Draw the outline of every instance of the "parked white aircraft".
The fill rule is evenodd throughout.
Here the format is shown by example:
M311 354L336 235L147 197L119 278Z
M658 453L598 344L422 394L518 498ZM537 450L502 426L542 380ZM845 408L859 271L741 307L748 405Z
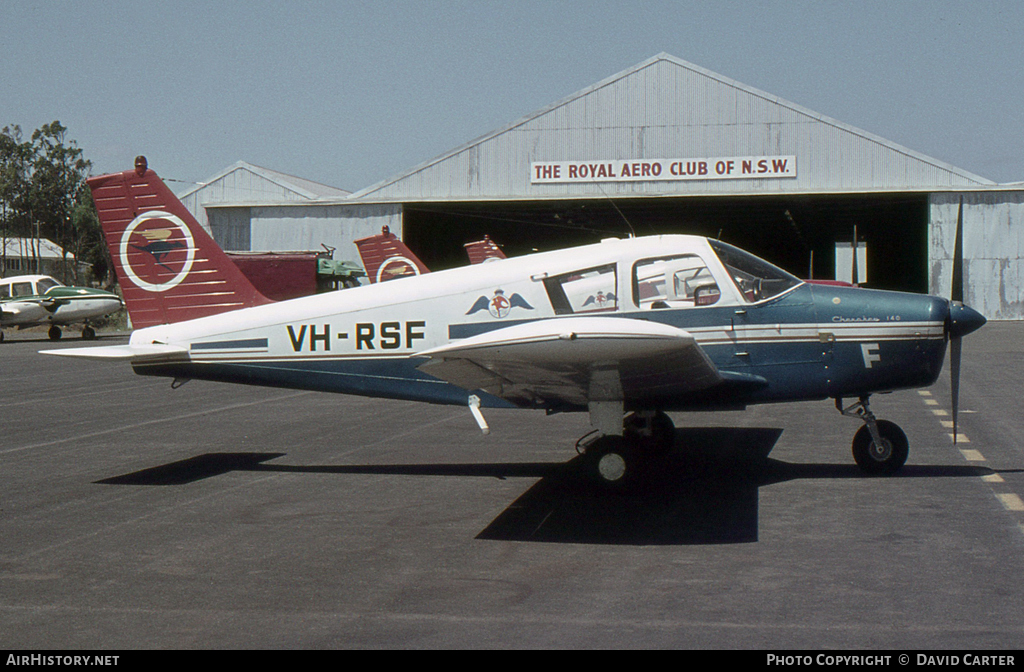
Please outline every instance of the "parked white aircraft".
M48 334L51 340L60 339L62 335L61 326L83 323L82 339L95 339L95 331L89 322L118 312L123 306L120 297L113 293L89 287L66 286L50 276L40 275L23 275L0 279L0 329L13 326L21 329L44 324L51 324ZM4 338L0 330L0 342Z
M890 473L900 468L908 456L908 440L896 424L875 418L868 405L870 394L931 385L939 375L948 343L953 343L953 378L958 377L960 337L982 326L985 318L955 299L806 283L763 260L722 242L689 235L665 235L604 242L570 249L497 260L271 304L253 289L142 159L132 171L89 179L133 323L154 325L133 332L129 345L51 351L59 355L126 360L140 374L325 391L468 406L483 431L489 431L480 408L501 407L587 412L599 436L585 448L592 474L611 487L631 484L675 438L667 411L733 409L753 404L835 398L837 410L864 421L852 444L855 461L868 473ZM845 407L844 397L859 400Z

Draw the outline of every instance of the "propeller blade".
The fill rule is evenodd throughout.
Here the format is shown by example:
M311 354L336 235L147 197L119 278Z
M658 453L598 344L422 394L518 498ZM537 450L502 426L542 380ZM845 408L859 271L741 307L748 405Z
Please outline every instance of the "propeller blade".
M963 305L963 199L961 195L959 204L955 240L952 276L951 299L951 312L954 305ZM957 441L958 427L957 423L958 411L959 382L961 358L961 335L953 335L950 340L950 364L951 404L953 423L953 441L955 446Z
M955 239L952 276L951 301L963 303L963 198L961 195L959 206Z
M957 337L951 339L950 344L950 369L951 391L951 400L953 431L953 438L954 446L957 442L958 430L958 409L959 381L961 358L961 338Z

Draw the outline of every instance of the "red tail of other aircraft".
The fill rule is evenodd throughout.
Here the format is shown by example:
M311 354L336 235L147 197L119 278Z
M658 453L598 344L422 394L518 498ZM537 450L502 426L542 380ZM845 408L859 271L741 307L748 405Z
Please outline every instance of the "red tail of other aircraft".
M464 245L471 264L478 264L493 259L505 259L506 255L502 251L497 244L492 241L486 234L483 240L467 243Z
M236 266L155 173L148 169L145 157L136 158L135 170L90 178L88 182L133 326L138 328L187 320L271 302L256 290Z
M380 234L354 241L360 255L367 277L372 284L394 279L428 273L429 269L418 259L406 245L385 226Z

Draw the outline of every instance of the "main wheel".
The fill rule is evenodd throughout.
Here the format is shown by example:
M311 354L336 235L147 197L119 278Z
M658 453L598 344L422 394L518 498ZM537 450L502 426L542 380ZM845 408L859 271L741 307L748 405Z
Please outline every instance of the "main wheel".
M54 325L50 327L48 331L48 335L49 339L55 341L60 339L62 335L61 329Z
M675 427L673 422L665 412L658 411L646 417L639 412L630 414L624 421L624 437L638 446L645 452L649 451L656 454L662 454L671 449L675 441Z
M87 340L94 340L96 337L96 332L91 326L87 325L83 327L82 334L82 339Z
M599 484L614 491L625 491L634 486L639 477L639 466L632 443L620 436L605 435L596 440L588 446L585 453L589 475Z
M874 475L892 474L901 468L906 462L909 451L909 444L906 436L899 426L892 422L879 419L876 423L881 440L881 445L877 445L872 439L870 431L866 425L860 428L854 438L852 446L853 456L857 464L864 472Z

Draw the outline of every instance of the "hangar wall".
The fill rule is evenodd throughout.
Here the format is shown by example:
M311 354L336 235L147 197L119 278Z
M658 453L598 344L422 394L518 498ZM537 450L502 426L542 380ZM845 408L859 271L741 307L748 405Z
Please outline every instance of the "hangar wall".
M223 248L230 251L318 251L325 245L335 249L334 259L340 261L354 261L359 259L354 240L379 233L385 224L397 235L402 236L402 205L383 203L366 204L345 202L350 192L239 161L203 184L188 190L179 196L189 210Z
M396 204L345 204L290 206L261 206L252 208L252 251L320 250L322 244L335 249L334 260L359 261L358 251L353 241L380 233L383 226L388 226L392 232L401 237L402 231L401 206Z
M991 320L1024 320L1024 190L994 190L961 193L932 193L929 198L930 239L929 244L929 293L944 296L950 295L956 224L961 196L964 203L964 223L963 227L965 302Z

